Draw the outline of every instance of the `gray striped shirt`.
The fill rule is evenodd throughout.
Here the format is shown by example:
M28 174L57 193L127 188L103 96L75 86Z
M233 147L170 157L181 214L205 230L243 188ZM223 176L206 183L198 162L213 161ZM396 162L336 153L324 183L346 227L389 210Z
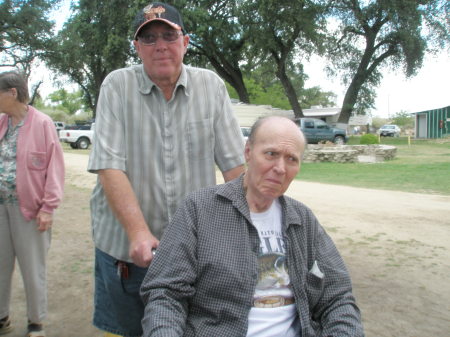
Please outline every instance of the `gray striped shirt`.
M202 187L215 184L215 163L223 172L244 164L243 151L243 138L233 113L230 100L223 82L216 74L208 70L184 66L171 100L167 102L162 92L147 76L142 65L138 65L114 71L106 77L102 85L97 108L94 143L87 170L94 173L101 169L117 169L125 172L139 201L141 209L152 233L159 239L166 225L185 195ZM91 200L92 221L94 241L97 248L118 259L129 261L127 236L122 226L114 216L107 202L101 185L97 182Z

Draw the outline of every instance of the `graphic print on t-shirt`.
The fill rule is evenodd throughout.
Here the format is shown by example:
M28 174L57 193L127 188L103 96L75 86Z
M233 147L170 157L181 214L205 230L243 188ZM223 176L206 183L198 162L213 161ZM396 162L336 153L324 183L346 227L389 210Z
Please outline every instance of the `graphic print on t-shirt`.
M281 209L279 203L275 202L266 212L260 213L251 213L252 222L258 231L260 239L260 249L258 259L258 280L254 296L254 306L262 308L273 308L293 303L293 294L290 285L290 281L285 260L285 247L281 227Z

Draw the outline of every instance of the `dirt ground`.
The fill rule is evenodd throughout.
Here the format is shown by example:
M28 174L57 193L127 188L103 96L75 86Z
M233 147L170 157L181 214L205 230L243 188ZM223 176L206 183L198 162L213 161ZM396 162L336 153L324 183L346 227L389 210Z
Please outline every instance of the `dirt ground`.
M401 336L405 337L450 336L450 196L444 196L373 190L294 181L287 194L310 206L336 243L351 273L356 298L361 309L367 337ZM49 312L46 324L47 337L99 337L103 334L91 326L93 295L93 248L90 231L89 197L95 180L95 175L86 173L87 155L66 154L66 187L64 201L55 216L52 244L49 254L48 286L49 290ZM25 299L18 267L14 279L11 316L16 329L8 337L24 336L26 321Z

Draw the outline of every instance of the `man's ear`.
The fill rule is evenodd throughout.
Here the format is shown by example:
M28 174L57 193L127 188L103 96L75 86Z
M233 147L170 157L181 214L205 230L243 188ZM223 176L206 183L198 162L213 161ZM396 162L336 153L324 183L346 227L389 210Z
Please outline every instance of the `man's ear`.
M187 34L183 36L184 53L185 54L187 53L187 49L189 44L190 39L189 34L188 36Z
M245 145L244 152L245 161L248 162L250 157L250 154L251 150L249 141L247 140Z
M140 46L137 40L133 40L132 42L136 52L139 55L137 56L141 56L139 54L140 50Z

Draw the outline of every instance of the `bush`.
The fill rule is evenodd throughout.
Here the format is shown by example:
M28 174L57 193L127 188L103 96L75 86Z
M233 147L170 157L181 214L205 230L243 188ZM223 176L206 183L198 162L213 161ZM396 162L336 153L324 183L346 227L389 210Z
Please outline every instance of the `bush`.
M65 112L57 108L53 107L43 106L39 107L35 106L37 109L51 117L53 121L61 121L66 123L67 124L69 120L70 116Z
M368 133L362 136L361 136L360 140L360 144L367 144L365 145L372 144L379 144L379 140L377 136L378 135Z

